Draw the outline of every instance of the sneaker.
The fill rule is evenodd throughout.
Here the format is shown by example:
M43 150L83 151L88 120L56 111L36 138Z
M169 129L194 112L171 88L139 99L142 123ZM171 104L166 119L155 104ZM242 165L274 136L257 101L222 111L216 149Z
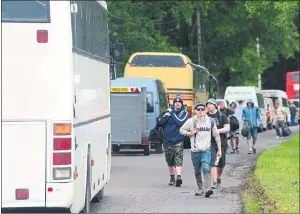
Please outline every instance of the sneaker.
M251 149L253 150L253 154L256 154L256 148Z
M175 184L175 177L173 177L171 176L169 184L169 186L174 186Z
M252 149L249 149L248 154L252 154Z
M237 147L235 150L236 153L239 153L239 149Z
M217 187L217 183L218 182L214 181L211 187L212 189L216 189Z
M205 197L208 198L213 194L213 190L209 190L205 193Z
M235 154L236 152L236 150L234 148L231 153L231 154Z
M221 184L221 178L217 178L217 183L216 187L219 188L220 188Z
M280 137L281 136L276 136L276 139L279 139Z
M195 193L195 196L203 196L204 194L204 190L202 190L198 189Z
M281 139L285 139L285 137L281 137Z
M180 187L182 183L182 179L181 176L177 176L176 185L176 187Z

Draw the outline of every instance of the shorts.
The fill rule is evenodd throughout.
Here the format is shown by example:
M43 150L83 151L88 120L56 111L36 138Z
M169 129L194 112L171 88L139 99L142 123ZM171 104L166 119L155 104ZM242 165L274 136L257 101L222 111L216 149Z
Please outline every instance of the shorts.
M165 159L169 167L171 167L176 166L181 167L183 163L183 142L179 142L181 143L171 144L173 143L164 143L164 145Z
M251 127L250 131L247 138L249 140L252 138L254 140L258 139L257 138L258 132L257 127Z
M232 137L234 137L232 136L237 137L235 136L241 134L239 133L239 129L235 131L229 131L228 134L228 138Z
M226 164L226 152L227 150L225 145L221 145L222 154L218 164L216 167L214 164L215 160L216 160L218 148L217 149L217 145L212 145L211 148L211 163L210 161L211 167L213 167L224 168Z

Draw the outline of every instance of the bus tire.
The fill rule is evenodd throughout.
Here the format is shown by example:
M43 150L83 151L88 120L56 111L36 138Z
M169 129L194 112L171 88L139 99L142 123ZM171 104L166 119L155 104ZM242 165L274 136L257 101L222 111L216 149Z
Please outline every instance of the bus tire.
M150 145L145 145L144 148L144 156L149 156L150 154Z
M104 196L104 186L95 196L92 200L91 202L96 203L100 202L103 198Z
M90 155L88 151L87 162L87 168L86 183L85 204L83 209L83 213L90 213L90 209L91 193L91 183L90 179L91 171L91 166L90 166L91 164Z

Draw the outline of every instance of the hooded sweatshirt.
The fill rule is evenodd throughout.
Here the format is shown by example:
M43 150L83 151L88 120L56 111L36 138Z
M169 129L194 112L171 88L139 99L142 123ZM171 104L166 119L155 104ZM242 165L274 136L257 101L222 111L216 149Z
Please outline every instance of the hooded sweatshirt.
M179 131L182 135L186 135L187 133L195 128L194 125L194 120L196 120L196 127L198 131L196 135L196 139L195 140L195 136L190 137L191 149L192 152L198 152L205 151L211 147L211 136L215 137L216 141L221 143L220 137L218 133L217 128L215 122L213 127L211 127L211 120L205 113L204 119L202 122L196 115L193 117L188 119L185 124L181 127Z
M252 102L253 106L251 109L247 106L243 109L242 114L242 119L243 121L248 120L251 124L252 127L257 127L258 125L257 121L259 121L259 124L262 125L263 123L258 109L254 104L253 100L250 97L247 101L247 104Z
M158 122L158 125L163 127L164 137L164 143L170 143L175 144L180 143L184 140L184 136L183 135L179 133L179 129L186 121L188 117L188 114L185 108L183 104L180 110L175 110L173 106L169 117L165 114ZM183 111L183 114L180 115L180 112Z

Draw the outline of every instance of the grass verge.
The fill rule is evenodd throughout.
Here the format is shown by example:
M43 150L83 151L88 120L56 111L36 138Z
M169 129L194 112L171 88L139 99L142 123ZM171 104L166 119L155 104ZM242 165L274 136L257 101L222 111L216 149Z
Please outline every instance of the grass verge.
M243 197L244 211L247 213L299 213L299 139L299 134L294 137L272 149L263 152L257 161L254 173L247 178L245 184L245 190Z

